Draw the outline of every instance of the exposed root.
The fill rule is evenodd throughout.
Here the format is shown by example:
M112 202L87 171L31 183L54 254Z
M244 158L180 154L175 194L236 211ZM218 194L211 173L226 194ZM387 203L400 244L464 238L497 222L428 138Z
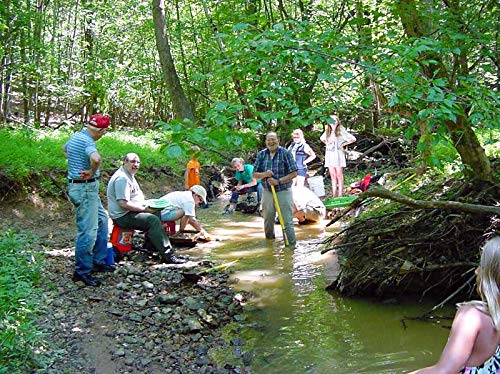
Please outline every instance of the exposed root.
M452 212L440 209L424 210L416 210L391 202L392 210L376 216L358 219L352 225L326 240L326 248L323 252L335 249L339 255L342 270L337 280L330 288L337 288L342 294L385 297L410 294L438 296L447 295L463 295L471 292L470 272L477 266L480 245L491 233L498 232L499 217L488 214L474 214L466 212ZM463 181L457 181L451 190L455 200L469 204L496 205L498 187L485 186L480 190L462 187Z

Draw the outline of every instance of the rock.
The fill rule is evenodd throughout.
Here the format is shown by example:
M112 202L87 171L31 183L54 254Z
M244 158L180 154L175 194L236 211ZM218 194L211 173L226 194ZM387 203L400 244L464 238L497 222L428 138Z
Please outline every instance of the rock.
M203 303L199 300L197 298L191 297L187 297L184 301L184 305L189 309L195 311L199 309L203 309L204 307Z

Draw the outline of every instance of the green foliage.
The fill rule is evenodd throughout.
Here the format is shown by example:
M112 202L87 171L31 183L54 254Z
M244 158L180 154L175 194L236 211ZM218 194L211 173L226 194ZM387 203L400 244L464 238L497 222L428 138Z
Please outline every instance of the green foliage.
M65 168L65 161L61 149L64 142L61 133L56 132L52 134L48 134L40 131L24 129L16 130L9 130L5 129L0 131L0 142L9 146L0 147L0 167L5 174L12 179L20 181L33 174L43 173Z
M56 177L62 178L66 173L66 160L61 148L73 133L68 131L55 131L51 132L31 129L12 130L0 129L0 141L10 146L0 148L0 170L11 180L21 185L30 187L30 181L35 177L44 194L58 194L51 178ZM159 140L169 142L168 137L161 138L159 132L149 131L111 131L98 141L97 146L103 160L101 168L116 168L124 155L130 152L136 152L141 158L144 167L160 167L169 166L179 171L181 167L176 159L168 159L160 149Z
M37 365L34 351L42 345L42 337L34 323L34 315L37 311L36 306L41 296L41 291L36 287L40 280L40 260L35 252L30 249L30 238L9 231L0 233L0 362L0 373L28 372Z
M12 0L2 6L0 14L0 49L10 62L5 75L16 92L15 103L22 97L33 101L26 115L30 121L41 127L44 121L31 114L48 103L54 103L49 109L57 114L79 113L83 107L112 112L116 124L150 129L159 118L169 123L160 141L169 158L186 157L186 147L193 143L204 144L211 150L210 159L216 162L218 153L239 153L254 148L257 137L272 129L287 135L292 128L310 126L323 120L330 112L335 112L352 128L364 128L372 118L379 118L374 131L407 133L411 138L425 135L419 145L439 154L425 158L424 162L442 169L446 160L457 156L448 150L450 125L460 122L475 129L494 128L500 122L497 66L495 62L497 47L497 8L494 2L472 1L457 3L398 2L365 0L351 3L337 0L311 2L300 8L295 2L261 4L257 2L230 1L211 3L175 2L165 10L170 45L182 86L198 121L198 125L169 121L173 116L157 54L150 5L144 1L118 2L86 2L83 6L77 1L48 2L41 10L35 3ZM29 174L28 165L8 173ZM420 124L425 121L430 132L420 135Z
M252 152L256 152L258 140L253 133L245 129L238 130L220 116L217 122L210 126L199 126L189 120L179 121L171 121L167 123L159 121L157 126L161 128L164 138L162 148L169 160L177 160L180 158L189 159L191 145L198 145L202 149L204 162L207 163L226 163L233 158Z

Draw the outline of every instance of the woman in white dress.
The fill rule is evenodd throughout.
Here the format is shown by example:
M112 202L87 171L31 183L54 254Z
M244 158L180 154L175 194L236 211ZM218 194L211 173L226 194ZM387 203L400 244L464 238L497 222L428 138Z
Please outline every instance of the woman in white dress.
M343 169L346 165L345 151L347 146L355 142L356 138L351 134L341 125L337 116L335 115L331 115L327 123L327 128L320 138L321 141L326 144L325 157L325 167L328 167L331 179L332 187L332 197L338 197L343 196L344 186L344 182Z

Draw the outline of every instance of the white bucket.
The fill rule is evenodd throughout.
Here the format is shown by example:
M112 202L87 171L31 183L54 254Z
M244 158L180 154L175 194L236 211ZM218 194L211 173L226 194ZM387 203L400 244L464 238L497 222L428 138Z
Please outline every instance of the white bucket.
M309 187L318 197L322 197L325 196L325 191L323 177L321 176L312 176L314 177L310 177L307 179Z

